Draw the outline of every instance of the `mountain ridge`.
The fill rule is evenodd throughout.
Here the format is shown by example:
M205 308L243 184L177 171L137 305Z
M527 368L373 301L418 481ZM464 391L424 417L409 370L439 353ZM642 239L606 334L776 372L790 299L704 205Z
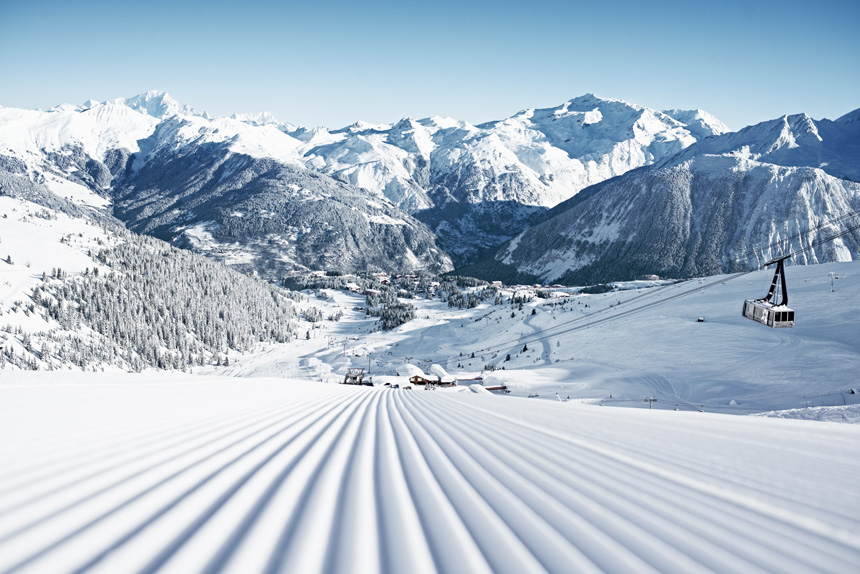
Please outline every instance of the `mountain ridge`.
M131 227L258 271L308 270L328 265L371 266L393 271L392 264L438 272L475 263L530 228L537 228L572 208L586 209L606 191L636 180L642 185L660 185L655 170L671 171L683 181L692 172L697 181L730 182L734 173L748 173L763 165L786 168L755 172L834 187L816 174L793 169L808 168L847 182L860 180L860 168L851 155L860 156L860 109L833 120L813 120L804 114L787 115L733 132L705 110L656 110L621 100L586 94L548 108L527 108L503 119L477 125L439 116L378 124L359 121L340 129L295 127L267 113L211 117L173 99L166 92L152 91L129 98L57 106L46 112L0 107L0 148L24 163L32 178L52 182L53 189L67 189L66 180L96 193L88 201L108 205ZM509 247L492 265L513 264L522 276L547 278L553 273L538 268L536 253L520 266ZM605 239L615 227L600 227L595 217L575 224ZM685 273L714 267L701 263L694 265L671 264L662 272ZM306 232L301 218L313 219L321 230ZM560 270L568 256L557 258L552 268ZM703 157L735 158L719 163ZM267 210L266 200L279 208ZM246 249L255 244L256 256ZM643 216L628 212L630 220Z
M488 278L494 274L547 282L586 283L637 278L646 274L682 278L751 269L780 254L797 251L799 264L854 260L860 256L860 235L856 232L830 244L812 249L816 242L860 219L860 186L849 177L855 173L854 150L860 149L860 132L852 121L814 120L802 113L763 122L734 132L704 139L654 165L643 167L592 187L553 209L540 223L527 230L473 269L479 277Z
M538 220L543 212L587 186L643 165L650 164L695 142L697 137L672 115L619 100L599 98L589 93L552 108L527 109L505 119L476 126L463 121L437 116L418 120L408 117L390 124L355 123L340 129L294 127L266 113L211 117L173 99L166 92L150 91L136 96L74 106L62 105L45 112L0 110L0 147L15 150L33 170L45 170L81 183L106 196L109 189L121 185L126 195L136 174L150 161L164 162L168 154L187 155L189 150L213 144L225 153L239 154L318 172L366 192L368 201L388 202L431 227L439 245L459 263L472 261L481 253L497 247ZM720 133L726 127L706 113L697 110L674 114L698 122L696 129Z

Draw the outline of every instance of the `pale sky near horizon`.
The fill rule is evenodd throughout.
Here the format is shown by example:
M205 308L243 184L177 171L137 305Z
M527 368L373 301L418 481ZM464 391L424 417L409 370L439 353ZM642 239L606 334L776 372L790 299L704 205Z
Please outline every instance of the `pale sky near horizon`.
M860 1L780 1L590 1L385 1L278 2L265 0L190 2L155 0L142 3L90 0L76 2L32 0L0 3L0 106L46 109L58 104L128 97L153 89L167 91L178 101L214 115L271 111L278 119L300 125L339 128L359 120L389 124L403 117L449 116L476 124L509 116L523 109L555 106L586 92L655 108L705 109L735 129L790 113L804 112L815 118L834 119L860 106Z

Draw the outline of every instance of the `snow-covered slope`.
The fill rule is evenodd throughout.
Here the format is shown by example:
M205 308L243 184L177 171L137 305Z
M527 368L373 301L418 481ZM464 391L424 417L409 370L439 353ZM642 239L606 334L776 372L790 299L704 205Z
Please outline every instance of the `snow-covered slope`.
M39 183L28 189L0 173L0 246L4 254L0 263L0 369L79 370L139 370L146 367L185 369L188 365L220 362L226 353L246 350L264 340L284 342L294 337L294 313L289 292L278 290L262 280L246 276L188 251L173 248L160 241L131 233L114 220L77 203L55 196ZM1 193L16 184L16 196Z
M388 195L395 203L404 204L411 211L429 207L425 200L406 194L395 196L395 189L418 188L441 196L449 195L462 202L516 201L525 205L551 207L573 195L582 188L666 157L704 137L727 132L727 128L712 116L699 110L661 112L619 100L601 98L588 94L554 108L525 110L507 119L476 126L446 118L434 117L422 120L405 119L391 126L352 127L330 133L328 138L305 153L307 160L323 171L346 174L352 183ZM520 187L505 189L497 183L502 174L517 179ZM463 182L463 176L452 177L476 169L485 177L481 181Z
M814 120L805 114L791 115L747 127L737 132L703 142L675 157L666 159L666 163L677 164L689 158L702 154L725 155L787 167L808 167L817 168L834 177L860 183L860 108L835 120Z
M79 149L90 157L102 161L109 150L126 149L134 152L138 150L138 140L149 136L159 122L159 118L148 115L117 101L109 101L88 107L62 106L46 111L37 111L0 107L0 149L3 153L16 155L28 160L35 167L45 160L44 156L53 153L63 153L69 149Z
M596 186L554 209L552 218L524 232L476 272L485 276L507 274L580 284L631 278L652 274L671 277L685 277L753 267L779 254L800 250L860 220L852 214L860 208L860 185L851 179L856 177L860 132L851 114L836 121L813 122L806 116L791 116L752 126L741 131L704 140L663 161ZM860 236L856 232L832 243L807 250L795 260L795 264L851 260L860 256Z
M369 368L375 382L407 384L412 369L430 372L436 363L459 380L483 376L484 385L506 385L512 396L538 395L541 400L567 399L630 408L650 408L644 397L655 397L654 409L748 414L793 409L787 416L860 421L860 393L855 376L860 366L860 261L792 266L786 268L789 302L798 319L793 329L770 329L740 316L744 300L765 296L773 275L772 269L751 272L738 277L723 275L685 281L639 281L613 284L608 292L585 293L576 288L537 289L524 286L498 289L474 308L421 298L403 300L415 306L415 318L391 331L378 331L378 320L354 309L366 305L364 296L328 290L324 299L311 299L326 317L342 312L340 321L320 323L317 339L295 341L291 346L247 356L216 372L237 377L278 376L340 383L348 368ZM831 413L802 409L822 406L845 408Z
M611 409L470 394L357 388L281 380L218 382L201 378L92 376L65 386L44 378L22 377L0 388L0 432L16 438L0 445L0 570L20 572L545 572L851 572L860 561L859 427L802 421L721 416L707 413Z

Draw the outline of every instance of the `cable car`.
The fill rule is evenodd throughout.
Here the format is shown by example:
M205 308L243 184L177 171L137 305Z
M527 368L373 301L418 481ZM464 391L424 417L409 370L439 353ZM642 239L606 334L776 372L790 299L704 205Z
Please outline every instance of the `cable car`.
M766 267L774 263L777 265L771 286L766 296L760 299L744 301L742 316L773 328L793 327L795 322L795 311L787 306L788 302L786 283L784 272L784 260L793 255L787 255L772 260L766 263ZM777 295L779 298L777 303Z

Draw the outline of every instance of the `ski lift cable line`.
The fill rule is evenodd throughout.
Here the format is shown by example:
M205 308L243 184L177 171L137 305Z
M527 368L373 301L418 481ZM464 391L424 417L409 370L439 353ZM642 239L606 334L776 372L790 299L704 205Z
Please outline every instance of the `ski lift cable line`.
M550 338L582 330L636 313L688 295L713 286L717 284L727 282L755 271L744 271L724 279L720 278L703 285L699 285L676 294L607 316L593 319L595 313L587 316L591 321L584 324L571 326L572 321L554 328L568 327L549 334L546 330L536 332L529 336L477 351L475 355L483 356L504 351L514 345L535 343L544 341ZM444 361L445 365L457 361L454 359ZM605 311L612 308L607 308L600 311Z
M702 289L707 289L719 283L725 283L733 280L753 272L751 271L740 272L724 279L718 278L713 281L661 299L606 317L602 317L583 325L578 325L549 336L554 336L568 333L580 330L653 307L685 296L696 292ZM819 241L787 256L792 257L809 250L815 247L834 240L860 228L860 222L841 232ZM527 337L522 341L516 341L527 344L530 342L540 342L548 337L540 337L529 341ZM541 334L541 332L532 334L535 335ZM594 314L588 316L593 318Z
M609 311L613 307L608 307L587 315L576 318L559 325L535 332L530 335L496 345L492 347L475 351L476 355L483 357L487 355L501 352L521 343L525 344L541 342L557 336L581 330L636 313L711 287L719 283L725 283L754 272L755 269L734 274L725 279L719 278L715 280L649 303L608 316L595 319L596 315ZM787 257L793 257L844 236L860 228L860 223L856 223L842 231L826 238L811 243L806 247L792 253ZM850 213L816 226L821 227L843 219L847 217L860 215L857 211ZM644 294L619 304L627 306L646 295ZM447 365L455 362L459 359L451 359L440 362ZM656 292L661 292L667 287L676 286L680 284L672 284L660 288ZM590 320L585 324L570 326L586 319Z
M751 270L732 275L724 279L720 278L708 283L696 286L685 291L608 316L594 319L596 315L606 312L613 307L608 307L586 316L580 317L549 329L538 331L528 336L502 343L490 348L477 351L476 355L483 357L487 355L501 352L521 343L525 345L541 342L562 335L582 330L633 314L675 300L711 287L719 283L725 283L754 272L756 270ZM831 241L852 231L860 228L860 223L823 241L818 245ZM811 249L813 244L806 248L790 255L791 257ZM590 319L586 324L572 325L586 319ZM445 365L456 361L452 359L444 361ZM620 304L625 306L630 304L633 300Z
M591 320L596 316L610 311L613 307L607 307L595 311L587 315L580 316L555 326L544 329L539 332L550 335L574 323L586 320ZM666 284L656 289L648 291L625 301L622 305L628 306L636 301L657 296L662 294L667 290L673 287L677 287L685 282L685 281ZM860 212L853 211L838 217L818 224L815 228L811 228L805 232L797 234L784 240L789 242L803 234L825 226L831 225L841 221L846 218L860 216ZM822 244L833 240L858 228L858 226L853 226L840 233L838 236L834 236L814 242L802 250L792 253L791 256L807 251ZM524 338L521 337L511 343L524 342ZM765 249L771 249L780 245L775 243ZM532 333L526 337L530 337L538 333ZM748 259L752 258L752 254L746 258ZM757 265L759 269L763 265Z
M524 336L506 343L500 344L498 349L493 348L477 350L474 352L483 355L500 351L518 343L526 343L537 342L544 339L531 339L536 335L540 334L549 337L567 333L565 329L571 325L582 321L593 320L596 316L610 311L613 307L608 307L596 310L589 314L576 317L561 323ZM624 302L623 305L628 305L638 300L645 298L651 298L673 287L677 287L687 281L683 281L664 285L658 288L636 296ZM457 362L455 359L447 362Z

